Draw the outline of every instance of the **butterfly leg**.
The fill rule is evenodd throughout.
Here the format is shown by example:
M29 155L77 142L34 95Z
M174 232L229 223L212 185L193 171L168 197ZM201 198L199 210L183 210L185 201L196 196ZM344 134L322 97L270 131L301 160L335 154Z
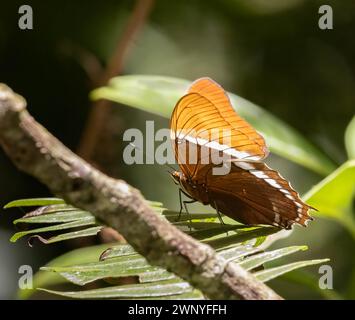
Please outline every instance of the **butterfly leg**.
M192 199L191 198L190 196L186 194L183 190L179 189L179 194L180 208L179 215L176 221L180 221L183 208L185 208L185 210L189 218L190 219L187 219L191 221L191 217L189 212L187 208L187 204L196 202L196 200ZM182 194L184 194L192 200L184 200L182 200ZM188 227L191 229L191 226Z
M215 208L220 222L222 226L226 225L222 218L221 213L220 213L216 202L214 202ZM227 237L228 235L228 231L226 231Z
M218 215L219 220L222 225L226 225L225 224L222 218L221 213L220 213L216 202L214 202L215 207L217 215Z

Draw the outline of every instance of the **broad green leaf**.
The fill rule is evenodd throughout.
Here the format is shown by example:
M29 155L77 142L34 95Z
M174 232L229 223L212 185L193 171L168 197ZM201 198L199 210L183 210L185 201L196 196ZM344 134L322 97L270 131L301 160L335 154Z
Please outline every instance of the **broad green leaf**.
M314 213L327 218L335 219L340 222L348 229L355 238L355 221L352 209L353 202L355 191L355 160L349 160L335 171L310 190L303 198L307 203L316 208L320 212Z
M246 258L238 263L242 267L247 270L250 270L262 265L267 262L272 261L279 258L296 252L302 250L307 250L307 246L291 246L293 247L288 247L271 251L259 253Z
M35 206L44 206L58 204L65 204L64 200L57 198L31 198L29 199L21 199L9 202L9 203L4 206L5 209L15 207Z
M96 223L95 219L93 216L89 216L88 218L75 221L61 224L59 224L47 227L38 228L30 230L18 232L11 237L10 240L11 242L15 242L22 237L30 234L34 234L52 231L57 231L67 229L80 227L85 226L92 225ZM54 236L52 239L51 237L51 242L47 242L45 243L49 243L53 242ZM56 238L60 237L58 236L54 238Z
M113 286L105 288L93 289L92 290L64 292L44 289L38 289L40 290L59 295L66 297L81 299L97 299L130 298L148 298L166 296L186 293L194 291L193 289L187 282L175 281L170 281L154 283L137 284L129 285Z
M324 175L328 174L335 169L334 165L330 159L318 149L305 139L302 135L282 121L260 107L234 94L229 93L232 104L236 111L262 133L271 151L288 159ZM169 118L176 103L186 92L190 82L185 80L170 77L142 75L131 75L112 78L108 86L94 90L90 96L94 99L107 99L153 113Z
M355 159L355 116L354 116L348 126L345 132L345 143L349 159Z
M263 282L266 282L286 273L303 267L319 264L324 263L329 261L329 259L319 259L317 260L313 260L301 261L288 264L268 269L256 272L253 274L257 277L256 278Z

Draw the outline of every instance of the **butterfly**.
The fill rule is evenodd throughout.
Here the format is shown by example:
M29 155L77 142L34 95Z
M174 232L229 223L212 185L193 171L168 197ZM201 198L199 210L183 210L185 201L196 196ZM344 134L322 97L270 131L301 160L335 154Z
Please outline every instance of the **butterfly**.
M308 211L313 208L302 201L299 195L283 177L276 171L267 166L263 161L269 154L264 138L248 123L235 112L227 94L220 85L209 78L201 78L192 83L187 93L177 103L173 111L170 122L170 133L176 160L181 170L170 173L179 187L180 203L182 211L181 192L191 200L182 202L187 210L186 204L198 201L205 205L211 205L216 211L244 224L249 225L271 225L281 228L290 229L294 223L305 226L308 220L313 220ZM228 169L225 174L216 174L215 171L224 167ZM212 159L216 158L223 159L227 155L228 159L217 164Z

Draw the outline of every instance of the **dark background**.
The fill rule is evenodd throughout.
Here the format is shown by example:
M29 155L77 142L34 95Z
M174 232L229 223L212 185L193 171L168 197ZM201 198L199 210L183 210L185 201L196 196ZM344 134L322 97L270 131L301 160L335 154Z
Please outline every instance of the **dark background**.
M210 76L229 90L267 109L297 129L339 164L346 160L343 138L345 128L354 114L355 96L355 1L275 0L169 1L157 0L141 33L136 37L123 65L122 74L154 74L174 76L193 80L202 76ZM91 104L87 95L95 86L83 63L82 55L93 57L97 64L105 65L123 31L134 5L134 1L52 1L2 1L0 13L0 80L25 97L32 115L62 141L73 150L77 149ZM346 297L355 297L354 241L344 228L332 221L319 219L308 228L296 231L286 242L293 244L308 244L311 249L304 257L320 258L327 257L332 259L335 288ZM14 230L11 222L20 213L14 210L0 212L0 298L15 298L19 264L30 264L36 269L61 252L68 250L71 245L65 244L28 248L24 241L14 244L9 244L8 239ZM162 201L172 208L178 208L177 191L164 170L157 166L127 167L120 158L110 170L140 189L148 199ZM0 156L0 206L14 199L50 195L45 187L16 169L1 151ZM142 127L145 120L155 119L159 126L168 126L167 120L123 106L117 106L117 143L110 148L122 150L120 134L129 127ZM270 161L289 178L302 194L323 178L273 155ZM323 298L319 294L301 285L279 280L270 284L287 298ZM23 31L18 28L18 7L24 4L32 5L34 15L34 30ZM318 26L318 7L324 4L332 5L334 15L334 30L320 30ZM312 271L317 276L317 268Z

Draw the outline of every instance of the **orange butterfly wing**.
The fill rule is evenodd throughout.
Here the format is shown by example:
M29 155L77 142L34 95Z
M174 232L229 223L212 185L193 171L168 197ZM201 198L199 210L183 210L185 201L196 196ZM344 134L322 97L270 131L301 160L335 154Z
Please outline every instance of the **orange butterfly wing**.
M262 136L256 132L256 130L235 112L226 93L219 85L209 78L201 78L193 83L189 89L188 93L179 100L173 112L170 123L171 135L176 158L183 173L187 176L192 178L201 168L203 158L201 155L201 148L208 149L210 158L213 153L222 152L230 156L232 160L260 160L264 158L268 155L268 150ZM189 161L189 157L192 153L191 148L195 145L196 148L192 151L198 155L194 162ZM183 152L180 150L188 150Z

